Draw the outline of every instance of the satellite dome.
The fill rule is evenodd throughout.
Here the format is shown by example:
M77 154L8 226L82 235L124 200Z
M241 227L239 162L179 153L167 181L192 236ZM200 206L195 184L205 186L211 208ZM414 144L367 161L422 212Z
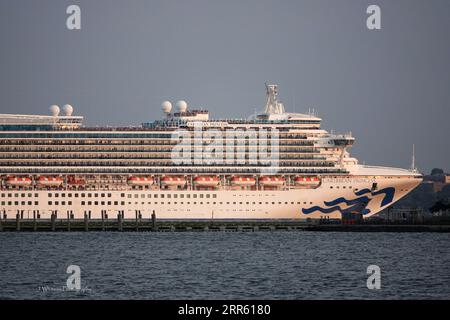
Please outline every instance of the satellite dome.
M69 104L67 104L63 106L63 111L65 116L71 116L73 112L73 107Z
M60 109L58 105L51 105L49 108L51 115L55 117L59 115L60 111Z
M164 101L161 106L162 107L162 111L167 114L169 114L170 113L172 109L172 105L170 101Z
M176 105L179 113L180 112L186 112L187 110L187 105L186 101L182 100L181 100L176 103Z

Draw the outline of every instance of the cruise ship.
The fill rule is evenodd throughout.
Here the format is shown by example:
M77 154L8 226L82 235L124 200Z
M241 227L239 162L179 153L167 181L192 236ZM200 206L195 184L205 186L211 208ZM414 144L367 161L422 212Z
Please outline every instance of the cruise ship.
M418 170L362 165L348 152L355 140L351 134L333 134L321 128L321 119L313 113L288 113L278 98L278 85L266 85L267 102L264 110L244 120L210 119L208 110L200 108L188 108L186 101L180 100L173 106L168 100L162 103L163 119L128 127L84 127L82 116L73 115L73 107L67 104L61 109L55 105L50 107L50 115L0 114L0 213L3 218L12 218L19 214L22 219L48 219L52 214L62 218L81 219L87 215L92 219L121 216L129 219L137 217L148 218L153 214L162 219L303 219L340 218L344 215L354 213L369 217L391 205L413 190L423 180Z

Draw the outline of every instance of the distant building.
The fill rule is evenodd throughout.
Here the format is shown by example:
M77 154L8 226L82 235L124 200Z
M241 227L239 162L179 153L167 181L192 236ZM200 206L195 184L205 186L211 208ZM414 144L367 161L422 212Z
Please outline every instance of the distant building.
M434 192L440 192L446 185L450 184L450 174L432 174L428 175L425 175L424 178L423 183L428 183L433 185L433 188Z

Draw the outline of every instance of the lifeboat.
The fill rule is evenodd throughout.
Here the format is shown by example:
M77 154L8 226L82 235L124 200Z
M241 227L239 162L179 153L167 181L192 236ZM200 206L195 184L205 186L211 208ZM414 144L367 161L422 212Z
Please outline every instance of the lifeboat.
M85 180L83 179L76 178L75 176L68 176L67 181L68 184L73 185L80 185L85 184Z
M40 185L49 186L59 186L63 183L63 179L60 177L45 176L41 176L37 179L37 183Z
M285 181L285 178L280 176L264 176L259 179L259 183L264 186L280 186L284 185Z
M296 177L294 180L295 185L300 186L304 186L308 187L312 186L316 186L320 184L320 181L318 177L314 176L308 176L306 177Z
M218 177L210 176L198 176L200 177L196 177L193 179L193 183L198 186L213 187L218 185L219 183L219 179Z
M16 186L27 186L31 185L32 181L31 178L27 177L10 177L6 179L6 181L7 185Z
M142 186L145 185L149 185L153 184L153 178L151 177L142 177L132 176L128 178L127 182L131 185L138 185Z
M161 178L161 185L170 186L176 186L183 185L187 182L186 181L184 177L174 176L165 176Z
M252 177L232 177L230 180L230 181L232 185L241 186L254 186L256 183L256 179Z

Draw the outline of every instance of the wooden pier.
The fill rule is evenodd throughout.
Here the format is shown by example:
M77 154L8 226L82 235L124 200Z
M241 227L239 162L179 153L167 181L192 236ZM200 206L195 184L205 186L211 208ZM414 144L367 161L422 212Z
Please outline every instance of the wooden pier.
M0 232L103 232L142 232L257 232L290 231L348 232L450 232L450 224L373 224L365 222L358 224L344 224L337 222L326 222L315 221L311 222L288 220L242 220L238 221L232 220L157 220L155 214L145 220L138 211L134 219L124 219L123 212L119 212L115 218L108 217L105 212L100 219L90 219L90 213L86 212L83 219L73 219L73 214L69 213L66 218L58 218L56 214L52 215L50 219L39 219L35 216L31 219L23 219L19 213L14 219L0 219Z

